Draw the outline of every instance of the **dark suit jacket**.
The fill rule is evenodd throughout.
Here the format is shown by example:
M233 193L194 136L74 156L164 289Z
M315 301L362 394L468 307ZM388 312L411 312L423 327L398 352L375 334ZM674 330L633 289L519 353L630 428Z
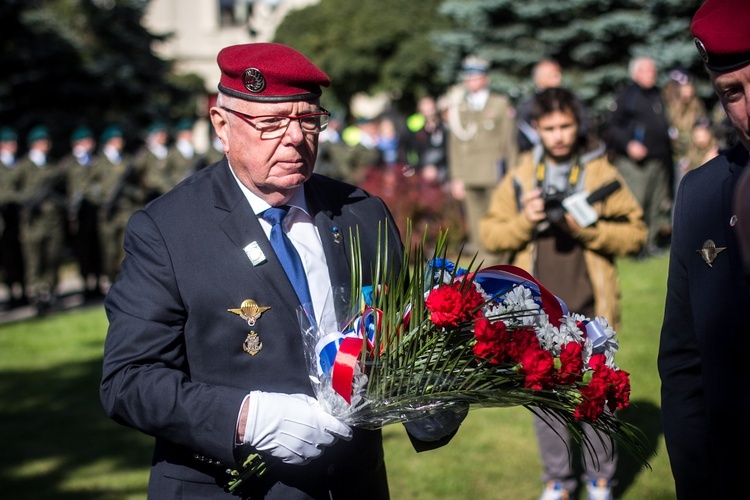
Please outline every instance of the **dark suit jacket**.
M662 413L665 439L679 498L741 498L747 494L746 482L750 472L750 365L747 358L750 341L750 303L748 285L744 278L740 251L733 222L732 199L734 187L748 160L748 153L742 146L738 146L686 175L678 190L674 214L665 315L661 335L658 363L662 384ZM698 252L710 238L717 247L725 248L709 267Z
M296 312L299 302L258 221L223 159L194 175L131 217L125 239L126 254L120 278L107 294L105 305L110 324L105 346L101 399L108 415L119 422L156 437L149 491L149 498L223 498L227 465L236 469L248 450L235 450L236 423L241 402L249 390L312 394ZM378 225L388 221L388 250L392 264L400 267L402 248L397 227L383 202L358 188L316 174L305 186L306 198L320 233L333 285L350 285L349 230L359 228L365 275L376 257ZM335 498L388 498L381 432L355 429L354 438L327 448L322 457L305 466L279 464L271 469L268 480L260 487L266 498L329 498L329 489ZM241 317L226 310L239 307L244 299L254 299L260 306L270 306L252 329L261 337L262 349L252 357L241 348L251 328ZM255 267L242 249L252 242L257 243L269 261ZM195 453L220 461L224 466L214 466L193 458ZM334 227L345 237L336 243Z

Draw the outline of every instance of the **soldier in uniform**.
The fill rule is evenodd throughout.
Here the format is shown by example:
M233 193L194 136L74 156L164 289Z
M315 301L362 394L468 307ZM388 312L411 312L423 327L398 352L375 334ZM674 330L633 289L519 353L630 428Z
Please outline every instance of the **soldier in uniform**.
M504 175L505 171L515 165L517 153L515 110L507 96L490 91L489 62L475 57L469 57L463 61L461 76L464 85L451 97L448 112L448 127L450 131L448 147L450 176L452 180L453 196L463 203L468 231L467 248L477 252L479 261L483 261L485 266L504 263L508 258L502 254L492 253L481 248L478 230L479 221L488 209L492 192Z
M173 178L173 184L175 185L202 168L205 164L205 155L197 154L193 143L193 128L194 124L192 120L185 119L178 122L175 128L175 142L169 147L168 154L168 168Z
M168 155L168 130L166 124L159 122L154 122L148 127L144 145L136 152L135 163L135 170L144 191L144 202L147 203L174 187L174 178L169 170Z
M48 155L52 145L51 138L47 127L40 125L31 129L27 139L29 151L19 162L21 213L21 236L24 259L26 266L26 290L32 303L36 306L38 313L42 314L52 307L56 299L60 268L63 258L65 228L66 183L65 172L57 165L48 161Z
M24 265L20 241L19 228L20 209L18 203L18 196L20 177L18 173L16 153L18 148L16 131L9 127L3 127L0 132L0 206L2 230L0 232L0 261L3 271L3 280L8 289L9 296L8 307L14 308L28 304L25 289Z
M99 280L102 270L98 231L97 208L93 199L92 186L94 153L96 142L92 130L84 125L75 129L71 136L71 152L60 161L60 168L65 171L67 184L67 238L84 285L84 295L86 300L95 300L103 296L99 287Z
M101 150L95 159L93 184L96 188L99 211L98 218L103 271L106 281L105 287L113 283L117 278L124 255L123 243L125 226L132 213L143 205L143 192L138 184L134 169L133 159L124 154L125 141L122 130L118 126L112 125L105 129L100 138Z

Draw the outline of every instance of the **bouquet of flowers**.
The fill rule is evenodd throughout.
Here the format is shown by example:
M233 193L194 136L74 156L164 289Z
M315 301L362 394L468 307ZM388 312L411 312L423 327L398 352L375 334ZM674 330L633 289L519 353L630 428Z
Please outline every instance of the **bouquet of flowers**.
M629 406L630 385L629 374L615 365L614 355L618 348L616 334L605 318L588 318L568 310L564 303L524 270L507 264L472 270L473 260L465 270L444 257L445 234L440 235L433 257L425 260L423 244L406 250L400 273L391 273L384 255L370 286L361 287L361 269L356 269L349 304L353 304L336 331L320 330L301 313L311 379L317 398L325 410L345 422L356 427L373 428L418 419L435 412L466 408L521 406L564 420L579 440L585 439L574 424L580 420L591 424L603 435L614 440L640 458L646 453L641 431L613 417L614 411ZM353 235L352 262L359 263L357 238Z
M352 234L353 282L348 297L334 292L340 318L338 328L321 328L304 309L299 312L306 348L310 378L318 401L326 411L352 426L376 429L393 423L412 421L437 412L463 410L467 408L522 406L566 422L573 438L583 445L589 445L576 422L589 422L602 438L613 440L648 466L646 440L639 429L614 417L614 412L629 405L630 384L628 372L618 368L613 360L618 347L616 335L605 318L589 318L569 311L563 302L523 269L507 265L473 269L474 259L463 269L445 257L445 233L440 234L432 258L424 259L424 244L406 250L399 273L392 272L386 255L382 255L371 280L372 286L363 287L357 236Z

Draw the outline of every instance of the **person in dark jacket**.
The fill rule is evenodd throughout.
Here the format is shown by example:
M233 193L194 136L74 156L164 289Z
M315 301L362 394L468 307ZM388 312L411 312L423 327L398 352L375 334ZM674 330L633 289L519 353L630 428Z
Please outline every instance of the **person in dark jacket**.
M661 403L663 430L678 499L741 498L747 496L747 479L750 475L750 373L747 366L747 340L750 336L750 292L744 272L739 230L750 222L736 211L733 196L739 181L747 171L750 147L750 30L750 8L744 0L708 0L693 16L691 30L714 89L735 129L739 143L699 168L687 172L680 183L675 204L666 301L658 357L658 368L661 380Z
M645 221L649 229L648 242L641 256L646 257L663 253L663 248L670 232L671 190L673 174L671 140L669 133L669 123L661 90L657 85L657 65L652 58L640 56L632 59L629 65L630 82L617 95L608 123L608 143L613 161L643 209Z
M246 496L272 499L389 499L381 431L352 428L323 411L313 396L297 311L306 304L320 324L331 320L333 287L349 286L351 273L350 230L360 233L363 270L375 265L379 252L387 252L392 262L401 262L402 247L396 225L383 201L354 186L313 173L319 133L327 127L329 113L320 106L321 87L329 86L329 77L298 51L280 44L260 43L227 47L217 55L221 76L216 106L210 109L210 118L226 154L223 160L204 168L130 217L125 237L126 254L119 277L104 300L109 323L104 352L101 401L111 419L156 437L148 494L150 499L193 498L230 498L227 469L239 469L249 454L262 453L272 464L264 476L247 482ZM407 426L417 451L442 446L453 436L465 413L459 418L426 417ZM297 259L301 260L302 276L287 271L281 258ZM378 249L380 226L388 228L387 248ZM293 248L275 245L280 229ZM265 219L288 211L281 223ZM231 311L240 310L247 305L249 317Z

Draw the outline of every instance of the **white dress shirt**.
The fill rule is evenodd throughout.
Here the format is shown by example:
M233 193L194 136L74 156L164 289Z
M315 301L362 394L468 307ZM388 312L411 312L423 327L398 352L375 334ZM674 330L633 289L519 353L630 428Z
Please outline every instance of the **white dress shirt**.
M309 211L304 196L304 189L299 189L288 203L291 208L288 214L284 219L282 224L284 231L291 241L300 256L307 279L316 319L319 325L324 332L338 331L339 326L336 321L332 289L327 263L319 232ZM271 225L263 219L262 213L271 206L253 193L239 181L232 170L232 173L257 217L266 235L270 240Z

